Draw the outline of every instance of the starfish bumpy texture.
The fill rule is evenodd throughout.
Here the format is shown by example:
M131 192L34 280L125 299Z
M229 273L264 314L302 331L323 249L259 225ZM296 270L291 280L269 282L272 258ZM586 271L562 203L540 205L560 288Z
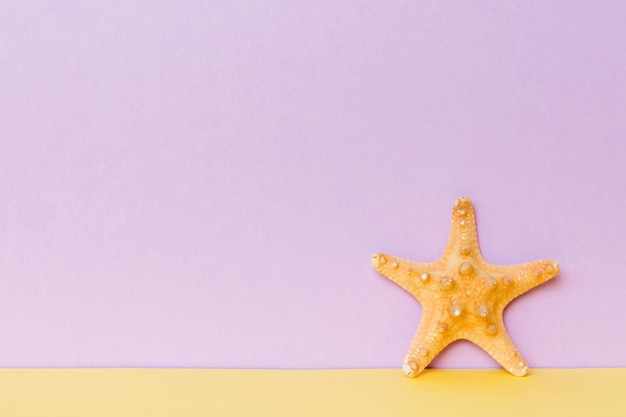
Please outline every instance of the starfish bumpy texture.
M422 315L420 323L404 362L403 371L408 377L415 377L449 344L460 339L469 340L483 349L512 374L522 376L528 372L528 366L510 339L503 322L503 310L516 297L554 277L559 271L559 264L551 260L507 266L492 265L484 260L479 250L473 205L468 197L460 197L455 200L450 234L446 249L438 261L430 263L415 262L376 252L372 257L372 264L377 270L413 295L422 305Z

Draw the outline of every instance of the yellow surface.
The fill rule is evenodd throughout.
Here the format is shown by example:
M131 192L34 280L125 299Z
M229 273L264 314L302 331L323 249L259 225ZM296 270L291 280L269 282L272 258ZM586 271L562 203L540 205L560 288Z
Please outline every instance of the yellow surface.
M614 369L532 369L530 375L522 378L511 376L503 370L427 370L415 380L405 377L400 369L304 371L253 370L141 369L0 369L0 416L108 416L291 416L491 416L626 416L626 368Z

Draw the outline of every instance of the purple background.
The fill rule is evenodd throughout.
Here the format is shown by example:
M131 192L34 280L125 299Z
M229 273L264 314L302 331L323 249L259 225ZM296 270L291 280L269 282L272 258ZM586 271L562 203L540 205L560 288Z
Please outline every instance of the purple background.
M372 269L369 256L377 250L420 261L437 260L445 246L454 198L466 194L475 202L482 252L487 260L498 265L554 258L563 265L559 277L513 302L504 314L510 335L532 367L624 366L626 278L626 4L622 2L451 2L282 2L102 1L2 1L0 11L0 366L130 366L302 368L399 367L419 322L420 307L416 300ZM496 367L489 355L466 341L448 348L432 365L440 367Z

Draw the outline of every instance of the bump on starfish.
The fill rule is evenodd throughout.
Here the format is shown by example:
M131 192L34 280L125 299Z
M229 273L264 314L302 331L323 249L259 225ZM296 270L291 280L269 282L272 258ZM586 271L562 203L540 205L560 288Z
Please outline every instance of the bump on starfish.
M449 344L460 339L469 340L483 349L511 374L523 377L528 371L529 367L509 337L503 322L503 310L513 299L554 277L559 271L558 262L547 260L507 266L493 265L484 260L479 250L473 205L468 197L458 197L454 204L450 234L445 251L438 261L429 263L416 262L376 252L372 257L372 264L377 270L413 295L422 305L422 318L401 368L408 377L416 377Z

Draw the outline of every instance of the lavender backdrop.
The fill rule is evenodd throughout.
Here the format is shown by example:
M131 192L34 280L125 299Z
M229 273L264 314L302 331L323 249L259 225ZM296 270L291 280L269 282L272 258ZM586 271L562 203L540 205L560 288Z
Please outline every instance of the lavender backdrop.
M132 366L316 368L337 367L399 367L420 319L420 304L370 267L370 254L378 250L421 261L437 260L445 245L454 197L468 194L476 204L481 249L488 262L504 264L554 258L563 265L559 277L515 301L504 315L510 334L532 367L625 366L626 176L626 6L624 2L500 2L330 1L326 2L10 1L0 5L0 366ZM439 367L496 367L490 356L467 342L452 345L433 364Z

